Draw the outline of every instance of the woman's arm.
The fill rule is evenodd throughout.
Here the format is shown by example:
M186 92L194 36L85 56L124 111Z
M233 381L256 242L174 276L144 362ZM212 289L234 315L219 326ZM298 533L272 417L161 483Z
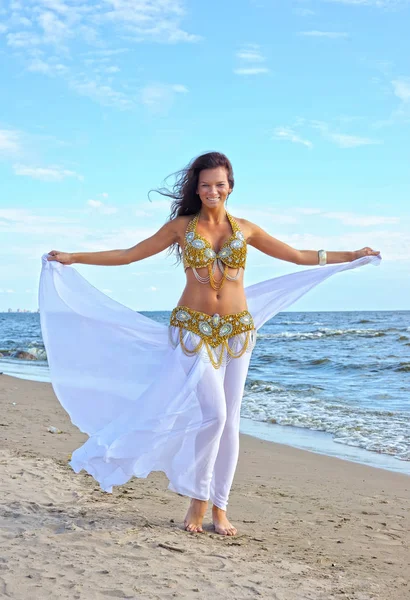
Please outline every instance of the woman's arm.
M182 223L180 218L176 218L163 226L152 236L140 242L131 248L97 252L70 253L66 253L53 250L49 253L48 260L61 262L63 264L72 264L77 263L93 265L110 266L124 265L141 260L156 254L164 250L173 244L178 242L180 238L180 231Z
M319 265L318 250L298 250L271 236L260 227L248 221L241 219L240 221L244 223L244 229L248 234L247 239L247 243L259 250L270 256L299 265ZM380 254L380 251L375 251L368 247L355 251L327 251L327 264L350 262L363 256L374 255Z

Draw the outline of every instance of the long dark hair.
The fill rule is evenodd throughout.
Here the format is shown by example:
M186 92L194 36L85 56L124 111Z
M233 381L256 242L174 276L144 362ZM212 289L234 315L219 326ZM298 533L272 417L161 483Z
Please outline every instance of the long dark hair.
M233 191L234 183L234 177L232 165L228 158L224 154L217 152L208 152L195 158L184 168L166 178L165 182L171 177L175 177L175 182L171 188L163 187L158 189L150 190L172 199L169 221L177 217L177 216L192 215L196 214L200 211L202 203L197 192L199 175L202 170L222 167L226 168L229 186ZM170 253L175 252L177 256L178 262L181 258L181 252L178 245L174 244L170 249Z
M228 158L223 154L218 152L210 152L202 155L195 158L184 168L166 178L165 182L171 177L175 177L175 181L171 189L164 187L154 190L162 195L172 199L171 210L169 220L171 220L178 216L197 214L200 210L201 206L201 201L197 193L199 175L202 170L223 167L227 169L227 177L230 188L233 189L234 185L234 178L232 165Z

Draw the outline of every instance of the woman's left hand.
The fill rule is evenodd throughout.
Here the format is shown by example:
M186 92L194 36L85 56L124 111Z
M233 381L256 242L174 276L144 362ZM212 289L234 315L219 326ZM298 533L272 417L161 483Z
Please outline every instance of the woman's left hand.
M381 251L376 251L369 247L365 247L359 250L355 251L354 252L354 260L367 256L372 256L379 255Z

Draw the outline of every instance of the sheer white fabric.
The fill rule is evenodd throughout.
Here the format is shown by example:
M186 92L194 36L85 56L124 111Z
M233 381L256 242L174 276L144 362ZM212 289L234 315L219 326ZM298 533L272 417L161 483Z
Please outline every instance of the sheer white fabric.
M133 476L145 477L152 471L164 471L169 480L169 488L181 494L204 500L211 499L218 507L226 508L238 456L240 405L251 353L247 352L217 370L199 354L191 357L185 355L177 342L174 347L170 342L168 328L114 301L92 286L72 267L50 261L43 255L39 299L42 333L47 353L52 384L57 397L75 425L90 438L73 453L70 464L77 473L83 468L96 479L104 491L111 492L113 486L123 484ZM334 274L369 264L378 265L382 259L373 256L346 263L308 269L268 280L246 288L248 308L258 329L269 319L288 307L311 289Z

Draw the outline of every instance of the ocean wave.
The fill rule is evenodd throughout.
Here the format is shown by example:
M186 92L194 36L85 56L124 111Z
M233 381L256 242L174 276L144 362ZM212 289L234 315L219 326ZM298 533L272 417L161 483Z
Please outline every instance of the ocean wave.
M271 383L259 381L248 383L246 387L242 407L242 416L255 420L287 426L307 428L313 430L326 432L332 434L334 441L343 444L360 447L370 451L387 454L401 460L410 461L410 416L408 412L398 411L368 409L330 401L319 397L313 393L298 394L291 390L282 388L281 393L277 393L278 386L271 387Z
M377 337L383 337L387 335L388 330L358 329L354 328L350 329L339 329L322 328L311 332L286 332L288 331L277 333L258 333L258 338L263 339L296 339L300 340L311 339L316 339L326 337L346 336L353 335L355 336L372 338Z
M38 343L34 343L27 346L19 347L14 347L3 349L0 348L0 359L5 358L18 360L43 361L47 361L47 357L45 349L43 345Z
M279 321L278 319L278 324L283 325L291 325L295 324L296 325L300 325L304 324L304 322L300 320L292 321ZM320 322L309 322L309 326L320 326L324 323Z
M336 372L355 371L371 372L373 373L377 372L381 373L385 371L406 372L410 372L410 362L405 362L395 361L385 362L385 359L393 359L399 357L395 355L389 355L377 360L361 362L359 361L352 363L344 361L340 361L326 357L305 360L286 355L268 353L258 354L257 363L261 365L274 363L279 364L283 363L288 366L292 364L292 368L299 369L308 369L312 367L321 368L325 370L332 370Z

